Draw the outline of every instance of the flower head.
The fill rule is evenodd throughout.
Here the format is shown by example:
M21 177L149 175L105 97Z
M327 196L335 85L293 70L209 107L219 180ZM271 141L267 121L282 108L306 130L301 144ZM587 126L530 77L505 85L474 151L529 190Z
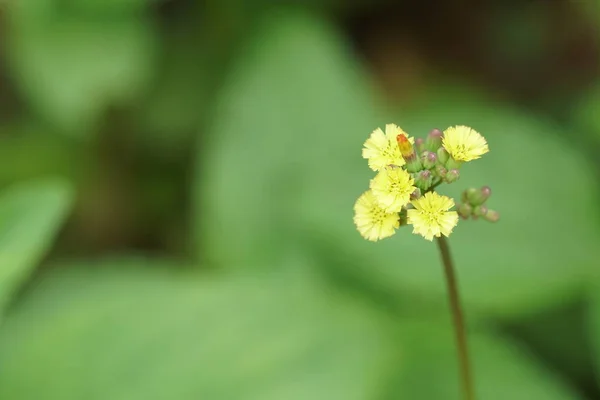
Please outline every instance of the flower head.
M454 201L449 197L440 195L435 192L429 192L412 202L415 208L407 210L407 222L413 225L413 233L422 235L426 239L432 241L434 236L439 238L442 234L448 237L458 222L458 215L456 211L447 211L454 206Z
M450 127L445 130L442 142L443 146L455 161L469 161L480 158L481 156L489 151L488 145L484 137L472 128L460 125L458 126Z
M373 193L369 190L362 194L355 203L354 209L355 213L354 218L354 222L360 234L366 239L372 241L376 241L393 235L399 226L399 213L387 213L378 203Z
M362 152L362 157L368 160L369 167L376 172L389 165L403 166L405 162L398 146L398 135L409 137L404 131L395 124L387 124L385 133L379 128L374 131L364 144ZM414 138L409 138L409 143L414 143Z
M371 181L370 188L376 200L383 209L387 212L399 212L410 200L410 195L415 191L414 181L410 174L402 168L396 167L384 167Z

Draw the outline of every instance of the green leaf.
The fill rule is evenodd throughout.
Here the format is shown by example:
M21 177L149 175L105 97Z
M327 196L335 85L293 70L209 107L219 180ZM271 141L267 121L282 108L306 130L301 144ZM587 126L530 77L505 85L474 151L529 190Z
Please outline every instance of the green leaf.
M245 264L279 256L287 251L292 232L303 228L294 224L298 207L307 195L306 190L322 190L314 187L315 174L342 176L344 163L352 162L360 146L359 135L372 129L375 119L370 97L366 95L365 82L337 34L321 21L298 14L288 14L281 12L266 20L246 53L242 55L221 94L215 123L206 142L201 144L195 189L197 209L195 220L198 253L212 263L227 265ZM355 190L362 186L368 174L363 173L353 177ZM337 211L346 208L345 201ZM340 183L332 180L334 186Z
M592 135L596 143L600 140L600 116L597 111L600 106L600 81L588 89L580 101L577 108L576 106L574 116L575 122L581 131Z
M392 346L380 320L362 307L321 288L315 281L295 275L207 278L174 272L173 264L140 259L77 264L57 269L44 276L9 316L0 333L0 398L62 400L89 398L124 400L175 399L280 400L310 399L353 400L373 398L385 373Z
M596 274L594 281L588 287L589 310L588 312L589 330L588 334L593 348L592 351L592 356L594 360L594 373L596 377L596 382L600 384L600 369L597 368L600 366L600 291L599 276Z
M52 242L57 232L65 218L70 207L72 194L67 186L62 182L49 182L19 185L6 190L0 196L0 310L4 308L13 293L19 287L42 258Z
M68 177L70 181L80 180L82 175L85 152L80 143L62 135L58 135L48 132L47 127L39 126L35 124L18 124L0 129L0 135L4 135L0 149L0 187L11 183L30 180L50 176Z
M483 333L469 335L470 352L477 399L494 400L528 400L533 399L566 400L582 399L578 395L556 376L535 362L531 354L525 349L495 336ZM405 352L401 353L404 358L393 392L388 399L437 399L458 400L463 398L459 384L458 362L456 358L456 351L452 335L450 321L443 325L429 321L406 325L402 335Z
M7 53L9 65L12 69L17 87L38 112L58 127L71 133L89 132L109 105L125 105L140 95L152 73L154 45L153 29L148 20L135 15L116 16L108 18L91 17L73 12L57 12L51 7L25 8L16 6L9 15L10 29Z

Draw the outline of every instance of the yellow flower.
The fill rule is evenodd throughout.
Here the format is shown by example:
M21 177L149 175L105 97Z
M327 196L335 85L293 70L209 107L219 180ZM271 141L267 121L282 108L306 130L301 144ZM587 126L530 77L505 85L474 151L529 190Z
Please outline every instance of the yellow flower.
M442 144L443 146L454 159L458 161L469 161L480 158L481 156L489 151L488 145L484 137L472 128L460 125L460 126L449 127L444 132Z
M378 171L388 165L392 165L401 166L405 164L405 161L401 155L397 140L398 135L409 137L401 128L394 124L387 124L385 133L379 128L376 129L365 143L362 152L362 157L368 160L369 167L374 171ZM409 143L414 143L414 138L409 138Z
M414 185L414 180L408 172L401 168L397 167L386 167L379 172L371 181L370 188L379 205L387 212L399 212L410 200L410 196L415 189Z
M378 204L371 190L362 194L355 203L354 209L355 213L354 218L354 222L360 234L366 239L372 241L376 241L393 235L399 226L399 213L386 213L384 209Z
M413 225L413 233L422 235L426 239L432 241L434 236L439 238L442 234L448 237L458 222L458 215L456 211L447 211L454 206L454 201L449 197L440 195L435 192L428 192L422 197L412 202L415 208L407 210L407 222Z

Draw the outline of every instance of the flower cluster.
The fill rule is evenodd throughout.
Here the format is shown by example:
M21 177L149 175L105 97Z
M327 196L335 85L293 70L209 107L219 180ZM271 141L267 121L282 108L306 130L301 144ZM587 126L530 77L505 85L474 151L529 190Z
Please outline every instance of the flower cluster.
M459 169L462 163L477 159L489 151L485 138L471 128L464 126L449 127L443 132L437 129L432 130L425 140L412 138L395 124L387 124L384 131L378 128L370 136L364 144L362 155L368 162L369 167L378 174L370 181L370 188L359 197L354 207L354 222L360 234L367 240L376 241L393 235L400 226L409 224L413 226L413 233L418 234L431 241L434 237L449 236L459 219L459 214L464 218L476 218L480 216L490 221L496 221L499 215L494 211L488 210L484 203L491 192L487 187L478 191L476 196L472 189L466 190L458 211L451 211L455 204L452 198L435 193L434 189L442 183L452 183L459 179Z

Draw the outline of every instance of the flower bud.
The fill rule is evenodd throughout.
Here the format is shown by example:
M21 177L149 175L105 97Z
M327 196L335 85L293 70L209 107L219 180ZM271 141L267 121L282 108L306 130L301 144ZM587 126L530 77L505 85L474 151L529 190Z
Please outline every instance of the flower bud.
M433 177L430 170L424 170L419 173L418 174L415 180L415 186L424 191L428 190L432 183Z
M462 162L456 160L449 156L447 161L446 161L445 165L448 170L455 169L459 169L462 164Z
M406 170L411 173L416 173L422 170L423 168L422 164L419 158L417 157L413 157L412 159L408 160L406 160L407 164L406 165Z
M484 186L480 190L472 188L466 191L467 195L467 200L474 206L476 206L484 204L491 194L491 190L488 186Z
M463 203L458 206L457 211L460 217L464 219L469 219L472 214L473 210L471 206L467 203Z
M424 140L421 138L416 138L415 141L415 146L417 150L418 153L421 153L424 149Z
M466 203L470 203L469 198L471 196L471 192L476 191L478 190L474 188L470 188L465 190L464 190L461 195L461 201Z
M449 158L449 153L442 147L440 147L437 151L437 155L438 159L441 164L446 164Z
M493 210L488 210L486 214L482 217L485 217L483 218L490 222L497 222L499 219L499 214L497 211Z
M410 200L415 200L421 197L421 190L419 188L415 188L415 189L411 195L410 196Z
M412 145L406 136L402 134L398 134L396 138L400 152L402 156L407 162L416 156Z
M473 208L473 215L480 217L485 217L488 212L488 208L484 205L478 205Z
M447 173L445 179L447 183L452 183L458 180L460 176L459 171L456 169L450 169Z
M433 152L437 151L440 147L442 143L442 138L443 132L438 129L433 129L428 135L426 140L425 143L425 150L428 150Z
M429 169L433 168L436 164L437 160L437 156L435 152L425 151L422 156L422 163L424 167L424 168Z
M491 188L488 186L484 186L479 190L481 190L482 196L484 196L486 200L490 197L492 192L491 193Z
M446 168L439 164L437 164L435 168L435 172L437 176L443 179L444 179L447 173L448 172Z

